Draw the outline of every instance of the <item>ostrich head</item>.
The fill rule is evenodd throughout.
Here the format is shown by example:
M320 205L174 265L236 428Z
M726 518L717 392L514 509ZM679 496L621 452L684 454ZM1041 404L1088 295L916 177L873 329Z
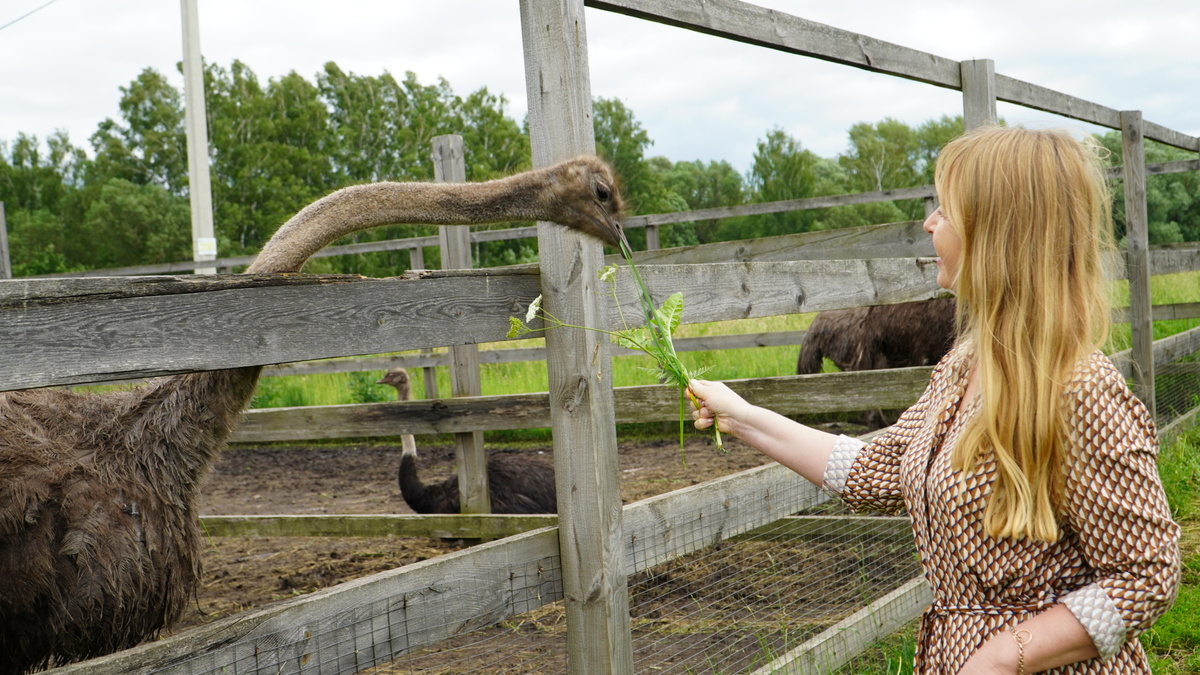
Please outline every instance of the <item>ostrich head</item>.
M375 383L379 384L388 385L397 389L399 400L408 400L411 393L411 383L409 373L403 368L395 368L386 372L384 376Z
M621 222L623 215L624 205L617 183L616 175L610 165L595 156L584 155L544 168L551 188L542 192L536 198L545 208L545 220L553 221L597 238L617 248L624 237Z

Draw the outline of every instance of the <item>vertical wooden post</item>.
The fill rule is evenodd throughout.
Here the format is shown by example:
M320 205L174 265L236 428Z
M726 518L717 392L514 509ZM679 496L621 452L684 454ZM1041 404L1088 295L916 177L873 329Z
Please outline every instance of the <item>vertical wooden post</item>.
M633 673L624 537L622 528L609 340L595 330L553 329L546 333L550 398L559 517L559 537L567 621L568 668L572 674ZM594 152L595 146L583 0L520 0L533 165L542 167L575 154ZM538 236L543 304L547 311L567 323L588 327L608 327L604 290L597 276L603 264L603 247L597 242L566 229L540 224Z
M1130 292L1129 320L1131 325L1132 341L1131 361L1134 379L1133 391L1156 417L1154 382L1152 308L1150 290L1150 269L1144 138L1141 111L1121 111L1120 116L1122 138L1123 172L1127 241L1126 266Z
M962 61L960 65L964 110L964 125L967 130L997 122L994 62L988 59Z
M439 398L437 380L437 368L433 366L422 367L425 395L425 400L431 400ZM408 249L410 258L409 269L412 270L425 269L423 247L419 246L415 246ZM433 348L425 348L420 351L424 354L433 353Z
M648 225L645 227L646 241L646 250L650 251L659 250L661 247L660 230L660 226L656 225Z
M482 431L455 433L455 441L461 513L491 513L486 461ZM479 396L481 392L478 347L472 344L449 347L451 362L450 373L452 396ZM457 135L444 135L432 138L434 172L435 182L465 182L465 166L462 137ZM470 269L472 265L469 228L461 226L442 226L438 227L442 269Z
M184 57L183 66L185 97L185 116L188 162L189 191L193 236L193 261L215 260L217 253L217 245L214 233L209 165L203 64L200 51L197 0L181 0ZM195 268L196 274L216 274L216 268Z
M8 243L5 206L4 202L0 200L0 279L12 279L11 255Z

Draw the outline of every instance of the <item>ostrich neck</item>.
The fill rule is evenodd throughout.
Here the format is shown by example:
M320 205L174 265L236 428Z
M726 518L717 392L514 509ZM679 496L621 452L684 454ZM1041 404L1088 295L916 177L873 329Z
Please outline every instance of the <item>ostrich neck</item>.
M551 220L553 215L539 195L548 177L544 169L481 183L405 183L387 182L353 186L341 189L307 206L281 227L248 269L247 273L293 272L299 270L306 260L326 245L347 234L384 225L397 224L429 224L462 225L517 220Z
M246 273L297 272L312 255L338 238L349 233L388 224L422 223L437 224L467 224L514 220L553 220L554 212L540 196L553 176L546 169L481 183L434 184L430 183L379 183L343 188L303 209L280 228L249 267ZM202 480L246 406L250 403L262 367L255 366L227 370L200 372L171 378L148 391L146 398L162 404L148 408L174 411L185 423L165 425L167 453L184 461L164 467L169 479L192 486ZM415 446L405 442L405 454L415 455Z
M191 495L208 473L251 400L262 368L254 366L241 368L192 373L156 380L141 390L140 400L119 425L126 431L126 447L141 449L133 454L146 472L158 476L162 486L176 485L183 489L176 494Z

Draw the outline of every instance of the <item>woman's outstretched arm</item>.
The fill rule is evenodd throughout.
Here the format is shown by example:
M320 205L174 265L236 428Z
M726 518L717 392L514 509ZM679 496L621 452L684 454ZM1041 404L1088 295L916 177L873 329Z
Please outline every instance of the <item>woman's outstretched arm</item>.
M701 430L710 428L715 420L720 432L731 434L814 483L821 486L831 450L838 436L803 425L775 412L750 404L723 383L692 379L689 388L701 406L693 411L694 425Z

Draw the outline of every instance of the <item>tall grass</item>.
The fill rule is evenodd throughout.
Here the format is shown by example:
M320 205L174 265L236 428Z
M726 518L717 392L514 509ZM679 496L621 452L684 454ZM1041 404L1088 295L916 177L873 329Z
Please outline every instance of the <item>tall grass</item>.
M1173 607L1140 638L1150 657L1153 671L1156 675L1200 675L1200 623L1195 619L1200 613L1200 429L1193 429L1160 450L1159 470L1173 513L1183 532L1180 547L1183 560L1181 587Z

